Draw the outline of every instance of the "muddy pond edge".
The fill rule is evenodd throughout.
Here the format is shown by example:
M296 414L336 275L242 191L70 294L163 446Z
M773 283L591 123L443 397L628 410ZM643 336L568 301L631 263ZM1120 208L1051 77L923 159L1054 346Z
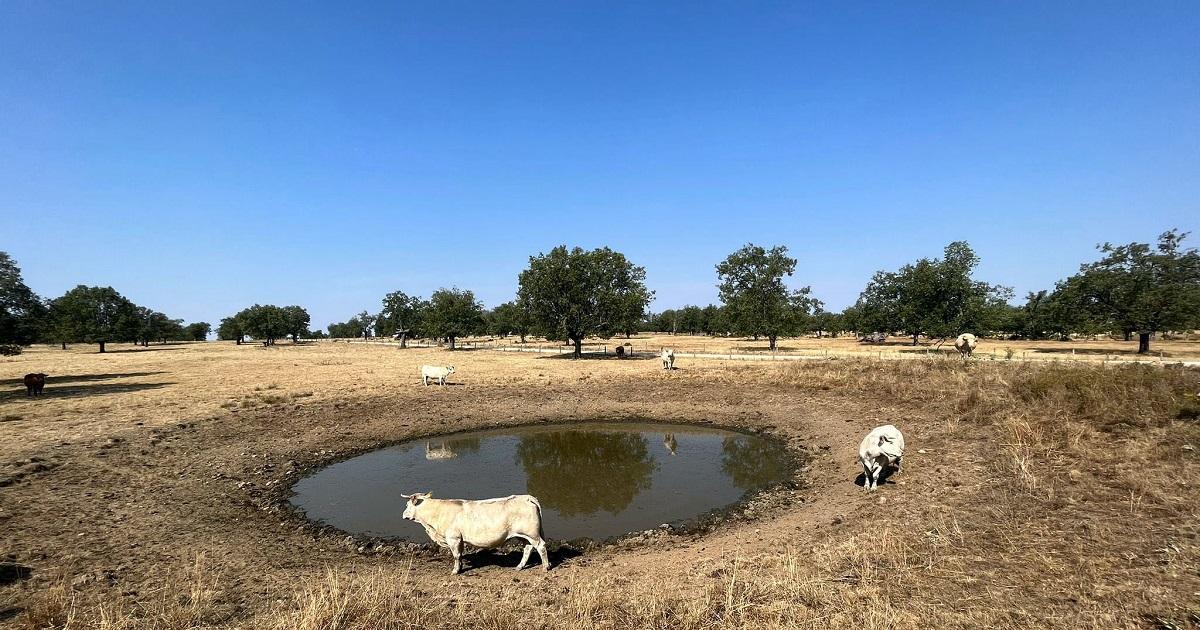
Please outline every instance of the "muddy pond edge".
M751 428L729 425L706 419L682 418L651 418L639 415L626 415L603 419L549 418L511 422L492 422L447 433L425 431L342 450L321 450L302 460L287 460L292 466L286 474L288 479L273 481L255 504L257 508L283 516L283 523L308 534L316 541L344 548L350 553L387 556L407 554L435 557L441 549L433 542L415 543L387 537L352 534L331 525L311 519L291 501L296 483L321 469L364 454L406 443L434 438L443 439L485 431L569 425L606 424L654 424L712 428L774 441L781 447L785 455L786 468L783 480L747 493L734 502L694 517L655 528L597 540L589 538L548 541L552 550L592 551L598 549L639 546L667 536L696 539L735 522L753 522L766 519L785 510L807 502L801 492L810 486L808 480L799 477L809 469L808 463L813 455L799 438L778 435L773 425Z

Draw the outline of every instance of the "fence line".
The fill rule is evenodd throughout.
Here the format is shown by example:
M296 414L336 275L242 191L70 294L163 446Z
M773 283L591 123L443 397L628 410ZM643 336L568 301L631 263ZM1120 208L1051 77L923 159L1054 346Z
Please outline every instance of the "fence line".
M850 351L831 351L826 349L812 353L781 353L774 351L759 353L715 352L675 351L676 358L746 361L772 361L776 362L842 359L907 360L925 359L960 360L957 354L930 351L920 352ZM1063 362L1103 364L1136 364L1200 366L1200 360L1167 359L1161 356L1144 359L1123 358L1118 355L1106 355L1094 358L1075 354L1043 357L1030 357L1025 351L1019 356L1006 357L993 352L987 354L977 353L971 360L1032 363ZM573 346L548 343L519 345L493 342L462 342L456 344L456 348L558 355L573 354ZM303 339L310 342L325 341L352 344L362 344L401 347L397 341L350 339ZM635 346L628 346L625 356L631 358L638 357L657 356L661 350L645 347L641 351ZM607 344L585 344L582 351L586 354L616 355L610 351ZM407 348L445 348L445 344L408 341Z

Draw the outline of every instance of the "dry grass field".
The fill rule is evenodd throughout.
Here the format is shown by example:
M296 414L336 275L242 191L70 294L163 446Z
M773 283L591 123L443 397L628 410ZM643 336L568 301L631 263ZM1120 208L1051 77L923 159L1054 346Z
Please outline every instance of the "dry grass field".
M1200 370L1172 366L991 361L830 359L788 364L686 359L668 373L652 358L571 360L547 355L322 342L269 348L216 343L114 348L103 356L82 345L66 352L40 347L0 362L0 623L16 628L300 628L304 629L447 628L923 628L936 627L1181 628L1200 625L1200 423ZM517 554L479 553L462 576L446 576L447 558L434 551L367 543L309 526L286 509L287 487L309 468L399 440L451 431L550 421L636 418L735 426L776 436L804 459L793 489L771 490L708 533L660 532L582 551L558 549L553 571L511 572ZM903 428L909 443L904 472L870 495L855 484L857 443L870 427L890 422ZM417 367L424 363L456 365L451 387L421 387ZM731 340L637 338L631 343L702 349ZM50 374L44 398L27 400L19 379L27 371ZM1195 342L1158 342L1170 357L1197 356ZM850 340L785 340L785 347L814 343L855 345ZM1090 341L1102 352L1131 349L1135 344Z

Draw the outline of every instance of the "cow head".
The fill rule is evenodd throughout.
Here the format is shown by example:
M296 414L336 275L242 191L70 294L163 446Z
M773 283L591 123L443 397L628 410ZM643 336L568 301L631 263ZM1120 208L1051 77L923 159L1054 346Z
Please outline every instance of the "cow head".
M402 517L407 520L415 520L415 513L416 507L420 505L427 499L431 498L431 493L415 493L411 495L400 494L407 500L407 504Z
M448 373L454 373L455 371L455 367L453 366L446 366L446 371L447 369Z

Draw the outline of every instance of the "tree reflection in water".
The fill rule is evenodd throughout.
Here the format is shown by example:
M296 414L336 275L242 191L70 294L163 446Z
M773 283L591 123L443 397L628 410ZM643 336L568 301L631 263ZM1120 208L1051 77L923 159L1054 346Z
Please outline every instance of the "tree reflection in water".
M759 489L786 478L788 470L788 463L783 449L767 440L745 436L723 438L722 469L732 480L737 487L746 492Z
M529 493L537 497L541 503L565 516L593 513L601 509L615 515L625 509L638 493L651 487L651 474L658 468L649 453L647 442L642 435L624 432L574 431L556 431L522 436L516 452L518 461L526 473Z

